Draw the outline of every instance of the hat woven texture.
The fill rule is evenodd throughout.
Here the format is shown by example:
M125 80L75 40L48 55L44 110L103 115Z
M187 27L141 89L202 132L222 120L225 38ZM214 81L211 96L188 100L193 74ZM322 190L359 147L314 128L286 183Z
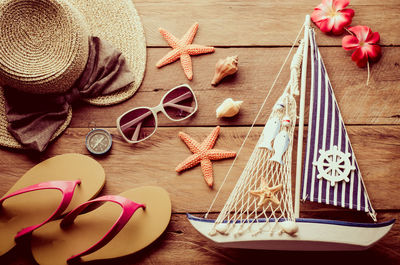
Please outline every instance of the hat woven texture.
M0 145L15 148L23 148L6 129L8 124L5 112L4 94L2 86L7 85L7 89L17 89L24 92L38 94L54 94L62 93L71 88L86 66L88 55L88 36L96 36L111 43L118 50L122 52L135 79L133 83L118 92L93 98L82 98L88 103L101 106L116 104L129 98L134 94L142 82L146 61L146 46L143 28L135 8L131 0L0 0ZM70 122L73 112L70 108L68 117L64 124L59 128L53 139L63 132Z

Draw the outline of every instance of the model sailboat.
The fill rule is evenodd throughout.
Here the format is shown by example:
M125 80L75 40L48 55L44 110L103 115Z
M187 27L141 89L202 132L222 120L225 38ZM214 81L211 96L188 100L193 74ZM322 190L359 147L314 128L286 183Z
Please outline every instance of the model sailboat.
M367 212L372 218L376 222L376 214L369 199L362 177L323 62L316 43L314 30L310 28L310 20L308 15L304 25L304 38L292 60L290 82L274 106L262 133L235 187L221 212L216 220L200 218L188 214L189 221L202 234L215 242L227 247L279 250L359 250L368 248L384 236L394 224L394 220L382 223L355 223L340 221L299 218L300 194L302 199ZM300 106L295 193L293 207L291 176L291 160L297 111L295 96L299 94L298 87L301 72ZM302 160L304 112L308 47L310 45L311 69L310 105L307 141L304 156Z

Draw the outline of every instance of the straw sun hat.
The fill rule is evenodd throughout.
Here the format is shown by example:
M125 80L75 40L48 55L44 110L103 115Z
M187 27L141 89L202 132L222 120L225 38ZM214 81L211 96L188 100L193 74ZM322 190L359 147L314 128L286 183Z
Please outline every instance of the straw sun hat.
M143 28L136 10L131 0L0 0L0 146L15 148L24 148L7 130L8 121L6 115L4 89L15 89L28 94L56 94L66 92L80 76L85 68L88 58L89 48L88 40L89 36L95 36L107 41L125 57L127 65L134 76L134 82L120 90L106 95L82 99L88 103L101 106L115 104L127 99L133 95L140 85L144 74L146 59L146 47ZM68 112L68 117L53 136L52 140L63 132L71 120L72 114L71 107Z

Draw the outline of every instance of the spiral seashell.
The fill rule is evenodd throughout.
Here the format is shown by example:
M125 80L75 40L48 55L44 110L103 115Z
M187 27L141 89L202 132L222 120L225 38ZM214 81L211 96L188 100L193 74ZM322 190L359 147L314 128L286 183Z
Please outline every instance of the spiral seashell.
M216 110L216 116L217 118L226 117L232 117L236 115L239 112L241 104L244 102L242 101L235 101L231 98L228 98L224 100L224 101Z
M238 68L238 57L237 55L235 56L231 56L224 59L219 59L216 64L216 67L214 76L212 81L211 84L215 86L225 77L229 75L231 75L237 72Z

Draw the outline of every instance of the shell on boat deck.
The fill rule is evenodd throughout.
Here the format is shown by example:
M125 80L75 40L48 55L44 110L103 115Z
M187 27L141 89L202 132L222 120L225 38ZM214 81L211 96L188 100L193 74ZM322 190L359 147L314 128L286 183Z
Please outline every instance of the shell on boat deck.
M295 222L291 221L282 221L284 222L279 222L279 225L281 228L282 229L281 232L284 232L290 235L294 235L298 230L298 226Z

